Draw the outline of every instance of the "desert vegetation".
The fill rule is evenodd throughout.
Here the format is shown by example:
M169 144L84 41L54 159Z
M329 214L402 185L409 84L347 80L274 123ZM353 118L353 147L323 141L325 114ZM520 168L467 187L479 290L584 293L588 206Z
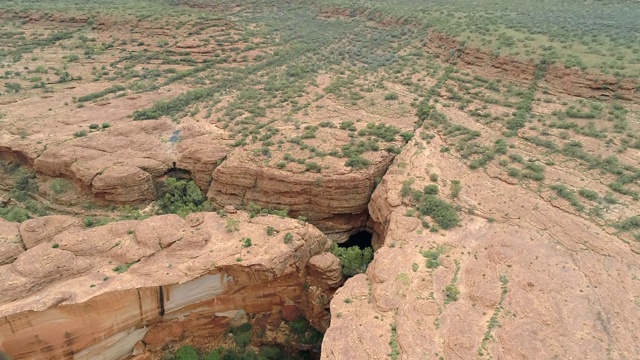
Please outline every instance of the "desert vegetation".
M519 220L518 215L493 213L478 197L478 177L499 181L491 196L509 210L521 204L501 199L501 186L549 204L568 216L575 216L634 247L640 239L640 165L640 6L633 2L611 1L588 6L576 0L553 3L517 0L507 2L447 0L390 2L378 0L350 1L321 0L309 2L175 0L95 1L91 2L4 0L0 22L0 218L19 223L44 215L75 215L86 230L124 220L139 220L170 213L192 221L188 214L214 211L222 218L224 235L237 237L241 255L231 257L237 266L260 250L259 236L266 236L285 249L298 248L304 239L292 228L278 228L267 215L295 218L300 227L310 223L337 238L373 219L381 209L401 209L400 223L412 228L411 235L379 239L378 247L410 252L413 239L419 242L407 269L396 275L399 299L417 288L413 276L433 281L432 291L419 295L437 305L436 330L443 313L465 300L463 257L441 242L470 228L486 230ZM164 359L273 359L319 352L322 335L303 318L282 325L292 346L261 341L262 329L248 322L223 335L224 343L198 348L190 345L168 346L162 355ZM492 280L497 292L476 354L486 358L505 313L509 286L508 268ZM376 252L371 248L334 246L329 251L339 260L344 280L366 272ZM399 325L388 319L389 358L400 358ZM128 276L135 261L110 262L110 276ZM368 206L375 189L387 192L390 206ZM237 210L263 227L260 234L249 234ZM441 161L414 160L424 153ZM361 301L347 296L345 304ZM326 204L338 204L336 214ZM50 248L65 248L63 241ZM363 205L353 211L351 202Z

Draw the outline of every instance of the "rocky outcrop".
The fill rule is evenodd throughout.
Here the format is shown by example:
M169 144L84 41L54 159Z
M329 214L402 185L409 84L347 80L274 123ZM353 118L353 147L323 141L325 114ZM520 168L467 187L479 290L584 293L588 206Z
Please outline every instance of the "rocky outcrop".
M213 173L213 180L207 195L210 201L217 206L234 205L239 206L250 203L254 203L264 208L279 209L288 209L291 217L302 215L324 232L346 231L365 226L367 220L366 209L377 178L381 177L392 160L392 156L381 156L379 160L363 170L353 171L347 168L334 172L325 171L317 173L303 171L296 173L264 166L259 162L251 159L251 155L245 149L235 149ZM347 223L342 220L349 219Z
M618 358L627 359L640 357L640 349L636 345L640 339L640 284L637 279L640 271L640 247L637 242L626 242L589 221L553 205L526 188L506 184L481 172L470 173L466 165L449 155L438 151L444 144L437 138L423 150L419 150L415 138L398 157L374 193L369 208L372 218L383 237L383 243L365 274L352 277L336 293L331 303L331 325L324 337L322 359L370 359L388 353L399 359L441 358L452 359L496 358L513 359L571 358L592 359ZM409 206L400 196L403 180L415 177L414 189L432 183L423 177L424 164L431 164L429 171L440 175L439 186L444 187L443 180L459 179L464 187L456 203L464 209L474 208L473 216L461 210L462 222L460 227L436 233L423 230L418 219L404 215ZM422 252L428 250L439 253L438 263L428 266Z
M158 134L168 133L171 129L169 122L132 123L117 129L92 134L87 137L77 139L60 146L50 147L34 160L34 169L37 174L52 177L63 177L73 180L80 188L90 192L97 198L116 203L133 203L153 200L156 197L152 179L165 173L171 167L173 156L170 145L160 141Z
M121 358L134 354L143 355L186 339L208 339L228 331L228 327L246 314L272 313L276 319L291 311L308 316L311 322L321 328L328 326L328 300L339 284L340 267L335 258L322 254L329 245L327 238L312 226L293 220L270 216L251 218L241 211L227 219L212 213L192 214L183 219L173 214L141 220L121 221L94 228L83 228L75 219L58 216L28 220L19 227L29 246L0 267L0 347L16 359L68 359ZM1 222L2 239L18 236L18 224ZM285 243L283 239L286 233L293 234L293 241ZM246 246L242 238L252 238L251 246ZM265 232L270 225L275 233L270 236Z
M12 262L25 250L19 232L19 224L5 220L0 217L0 265L4 265Z
M460 42L443 33L430 32L426 46L429 52L439 54L441 59L448 61L459 61L458 65L471 69L478 74L490 78L504 78L515 82L532 80L537 66L533 63L507 56L496 55L488 51L476 48L461 45ZM640 85L636 80L629 78L620 79L610 75L591 73L574 68L569 69L561 65L548 65L544 75L545 84L551 93L562 93L574 96L589 98L609 99L615 96L629 100L640 100L640 94L636 89Z
M322 331L326 331L330 324L330 315L328 311L329 302L335 291L341 286L343 281L342 270L339 259L334 255L328 252L314 256L310 259L307 265L307 270L308 288L305 294L305 313L312 326Z
M213 171L225 158L231 149L219 135L205 135L185 140L177 144L178 156L176 166L177 168L187 170L190 174L194 182L202 191L206 193L211 183Z

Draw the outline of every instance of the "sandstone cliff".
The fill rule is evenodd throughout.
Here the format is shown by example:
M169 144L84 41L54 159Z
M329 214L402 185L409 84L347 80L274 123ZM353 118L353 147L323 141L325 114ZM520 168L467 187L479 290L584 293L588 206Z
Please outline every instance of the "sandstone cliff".
M15 359L97 359L119 359L135 353L141 355L183 340L210 339L227 331L229 324L244 314L268 313L300 313L308 316L314 326L324 330L328 325L328 299L341 281L339 263L330 255L321 255L329 244L327 238L312 226L294 220L263 216L252 219L242 212L223 218L213 213L193 213L184 219L174 215L164 215L138 221L121 221L94 228L83 228L76 219L64 216L44 217L27 221L21 225L5 222L0 224L3 254L8 254L0 269L3 280L0 289L0 346ZM283 240L286 233L293 233L293 241L286 244ZM267 225L275 228L272 237L266 234ZM242 239L252 238L250 247ZM302 285L306 281L309 285L307 290Z
M327 232L348 231L365 225L367 221L366 209L377 178L382 177L393 157L381 155L378 161L364 169L356 171L340 166L340 170L317 173L303 171L298 173L267 167L252 159L246 150L236 149L228 155L227 159L213 172L213 181L207 195L211 202L218 206L247 204L252 202L264 208L281 209L288 209L291 217L302 215L321 230Z
M482 172L471 172L451 155L439 152L442 142L437 138L424 150L418 150L415 139L396 160L374 193L368 209L384 241L365 275L353 276L336 294L331 303L332 324L324 338L322 359L365 359L384 358L387 353L398 359L440 358L453 359L493 358L500 359L540 359L563 358L598 359L628 359L640 357L639 339L640 329L640 245L636 242L628 243L589 221L573 214L563 206L549 202L520 186L507 184ZM464 187L457 202L464 209L474 208L474 215L465 215L461 227L434 233L422 228L419 220L405 215L409 205L400 195L403 180L414 177L418 188L431 182L423 176L425 166L444 180L459 179ZM428 249L440 253L439 263L429 268L422 253Z

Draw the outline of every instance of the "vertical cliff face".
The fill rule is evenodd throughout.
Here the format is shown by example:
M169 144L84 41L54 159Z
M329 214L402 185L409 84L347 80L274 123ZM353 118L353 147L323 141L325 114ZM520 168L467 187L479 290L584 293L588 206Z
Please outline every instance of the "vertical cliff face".
M328 239L314 227L297 221L270 216L249 219L246 214L238 213L232 218L224 218L212 213L191 214L185 219L171 215L139 221L122 221L91 229L85 229L59 216L50 220L46 217L25 222L15 242L26 248L14 261L0 267L3 278L0 312L0 347L16 359L70 359L123 358L133 354L145 354L184 340L210 339L228 331L229 325L246 314L273 313L281 318L297 314L305 315L314 326L324 330L328 325L327 302L341 280L339 263L329 254L321 255L328 247ZM3 234L15 234L15 227L3 226ZM58 231L49 227L56 224L67 224ZM267 226L274 228L274 234L267 236ZM251 238L251 246L247 246L246 238ZM294 238L285 243L284 236Z
M319 174L310 172L293 173L289 171L270 168L250 159L250 155L244 149L235 149L213 173L213 181L208 192L208 198L217 206L248 204L252 202L265 208L288 209L291 216L303 215L312 223L325 233L336 233L347 232L355 228L364 227L368 219L367 206L377 178L382 176L393 159L391 155L383 156L375 163L362 170L355 171L344 169L335 172L325 171Z

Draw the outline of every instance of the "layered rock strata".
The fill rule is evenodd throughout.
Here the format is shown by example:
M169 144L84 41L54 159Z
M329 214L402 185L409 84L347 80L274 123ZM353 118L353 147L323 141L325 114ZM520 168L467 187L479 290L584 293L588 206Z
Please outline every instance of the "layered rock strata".
M319 173L302 171L298 173L266 167L248 157L252 156L243 149L237 149L230 153L224 162L214 170L212 183L207 195L211 202L220 207L231 205L241 206L250 203L254 203L264 208L277 209L288 209L291 217L302 215L324 232L338 233L365 226L368 219L366 212L368 203L375 184L375 180L383 175L393 158L391 155L383 156L365 169L354 171L348 168L337 171L323 171Z
M339 263L331 254L323 254L329 244L328 239L312 225L268 215L250 219L247 214L239 212L225 219L214 213L193 213L184 219L174 215L164 215L137 221L121 221L94 228L85 228L75 219L64 216L42 217L19 224L4 222L0 224L2 249L8 249L0 271L3 280L0 289L0 347L16 359L119 359L135 354L144 358L170 344L185 340L210 339L228 331L228 327L246 314L270 312L277 321L283 313L306 315L314 326L324 330L328 325L328 301L341 279ZM286 244L283 239L289 232L294 239ZM271 237L265 232L269 225L275 230Z

